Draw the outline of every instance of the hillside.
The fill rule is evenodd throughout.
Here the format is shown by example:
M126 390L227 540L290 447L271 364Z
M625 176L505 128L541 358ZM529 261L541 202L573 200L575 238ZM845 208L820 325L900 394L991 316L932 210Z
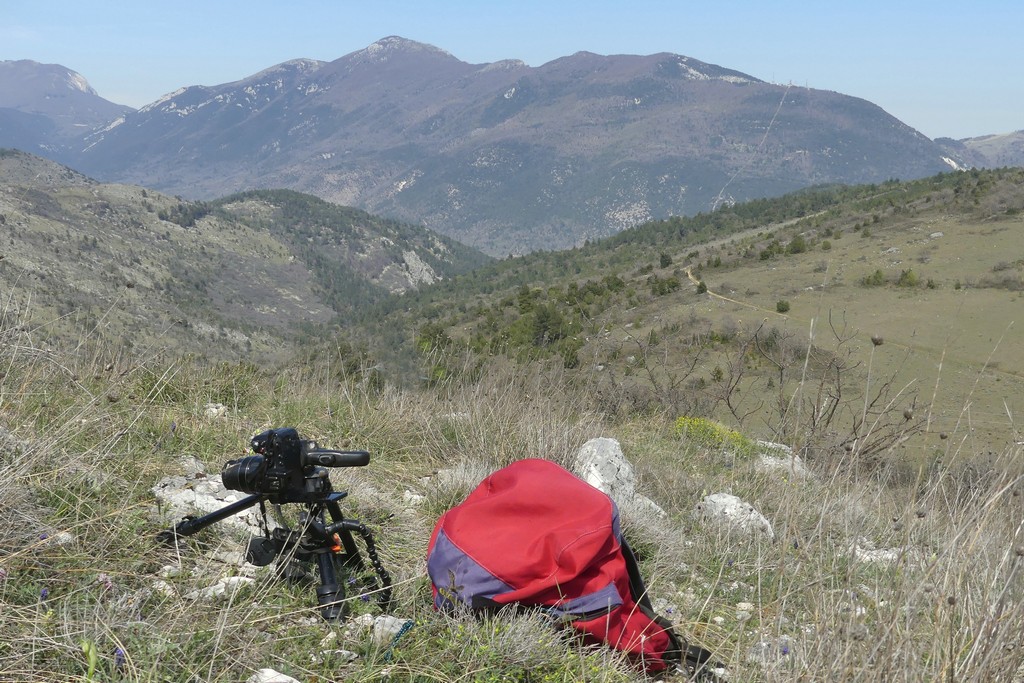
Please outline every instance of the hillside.
M954 157L962 160L965 165L981 168L998 168L1010 166L1019 167L1024 166L1024 130L1010 133L989 135L961 140L942 138L935 140Z
M861 442L872 431L871 450L882 453L898 443L913 462L957 453L962 447L996 451L1021 437L1013 417L1022 409L1019 364L1024 345L1014 319L1024 268L1019 246L1024 195L1019 170L945 174L920 181L817 189L741 204L692 217L653 222L580 248L493 262L436 234L290 191L249 192L206 203L184 201L132 186L104 185L37 157L7 152L0 159L7 184L0 195L0 215L7 238L0 267L5 289L5 316L22 320L42 345L59 347L89 339L127 355L198 353L212 358L287 361L299 353L332 353L351 371L371 367L390 383L435 382L507 356L519 362L554 363L603 398L591 408L603 412L661 411L707 415L746 428L761 438L794 440L792 410L821 410L820 395L840 394L822 427L840 448ZM874 423L869 418L892 404L904 405L915 418L906 425Z
M675 53L607 56L581 52L533 68L515 60L471 65L434 46L391 36L330 62L297 58L228 84L184 87L137 111L129 111L82 136L77 151L53 157L101 180L139 185L202 201L250 189L287 188L427 227L496 256L570 247L655 219L694 214L739 201L785 193L821 183L867 183L932 175L956 164L947 151L870 102L834 92L769 83L734 70Z
M1021 438L1015 417L1023 410L1024 382L1018 363L1024 356L1024 337L1015 318L1024 281L1024 256L1019 247L1024 225L1024 174L1019 170L942 175L914 182L813 190L735 206L709 214L652 223L576 250L503 261L421 292L402 304L411 325L420 325L420 345L457 356L463 348L480 354L510 353L524 360L549 359L604 392L604 410L661 410L712 415L749 428L763 438L792 438L792 411L830 408L828 430L839 446L863 445L868 431L879 437L884 425L895 442L913 453L913 461L955 455L961 448L997 451ZM871 413L902 405L914 418L888 425L871 422ZM440 359L433 373L442 377L463 361ZM401 310L382 314L392 327ZM904 427L927 438L905 439Z
M4 314L0 315L0 668L12 680L245 680L270 667L299 681L541 680L640 683L651 679L606 648L585 646L545 619L504 613L485 619L433 610L425 549L436 520L491 472L521 458L547 458L572 470L593 438L616 439L637 476L636 490L658 507L619 500L621 528L638 555L655 609L690 641L712 649L733 682L770 683L785 680L1022 680L1024 660L1017 643L1024 627L1020 573L1022 336L1016 324L1024 287L1024 170L953 172L912 182L816 189L651 223L568 252L540 253L479 266L402 294L386 294L366 276L351 287L374 293L366 303L353 290L329 288L330 264L371 263L368 273L387 273L376 242L389 247L401 240L427 265L443 239L286 190L188 202L132 186L107 185L18 151L0 154ZM195 508L175 509L158 493L214 491L223 462L240 455L254 433L286 425L328 447L368 449L367 467L330 469L342 506L374 533L395 600L384 613L367 581L339 562L349 619L323 622L309 564L257 566L242 561L248 535L219 523L168 548L156 537ZM763 516L772 537L710 523L704 513L712 495L735 495ZM346 292L345 328L314 328L325 344L294 354L282 330L306 327L310 313L334 319L327 293ZM242 321L260 318L279 363L252 363L262 337L245 327L253 352L235 340ZM273 520L297 526L301 507L286 501ZM164 328L170 311L188 312L186 332ZM352 338L367 346L354 360L342 348ZM216 333L199 332L200 320L217 321Z
M0 150L0 219L5 235L0 266L5 315L33 328L40 343L64 345L89 338L115 343L127 354L145 354L158 349L255 360L286 357L299 339L344 319L373 302L453 275L485 262L485 256L421 228L379 218L294 192L248 193L208 203L189 202L134 186L102 184L67 168L25 153Z

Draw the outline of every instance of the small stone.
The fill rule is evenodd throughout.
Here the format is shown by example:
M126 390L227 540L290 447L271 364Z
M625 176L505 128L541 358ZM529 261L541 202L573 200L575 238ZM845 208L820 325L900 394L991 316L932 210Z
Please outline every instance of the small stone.
M420 504L425 500L425 496L406 489L403 494L403 502L409 506L416 506Z
M269 668L265 668L259 670L248 679L246 683L300 683L296 679Z
M177 593L173 586L169 583L161 579L153 580L152 587L153 591L158 594L167 597L175 597Z
M403 628L409 620L389 615L381 615L374 620L373 625L373 640L378 643L386 643L395 637Z

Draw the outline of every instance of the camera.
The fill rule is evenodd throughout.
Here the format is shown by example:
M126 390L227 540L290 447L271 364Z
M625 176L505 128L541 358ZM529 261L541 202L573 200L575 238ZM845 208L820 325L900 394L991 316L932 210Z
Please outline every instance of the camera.
M255 454L226 462L221 473L222 482L226 488L247 493L265 495L272 504L318 501L332 490L326 467L355 467L368 465L370 456L367 451L339 451L320 448L315 441L302 439L293 427L266 430L251 438L250 447Z
M356 536L362 538L369 563L376 578L371 577L366 585L385 610L392 600L391 578L378 557L372 532L360 521L344 517L339 502L348 495L345 491L333 491L326 467L364 467L371 459L367 451L340 451L321 448L315 441L302 439L293 427L269 429L254 436L249 444L254 454L228 461L222 468L221 477L226 488L247 493L246 497L200 517L186 516L171 529L161 532L157 539L166 544L177 544L179 537L190 536L213 524L258 504L261 508L263 537L252 537L245 557L254 564L265 565L277 559L315 564L320 578L316 593L321 615L328 620L337 620L345 615L345 583L338 574L355 577L366 573L367 568L355 540ZM268 529L264 504L267 500L272 504L303 503L302 527L294 530L286 526Z

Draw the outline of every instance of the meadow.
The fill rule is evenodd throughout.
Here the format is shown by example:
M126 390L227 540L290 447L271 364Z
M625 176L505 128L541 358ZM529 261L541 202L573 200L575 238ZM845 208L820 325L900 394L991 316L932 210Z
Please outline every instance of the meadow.
M323 360L261 368L245 363L210 363L188 356L130 360L109 344L84 343L67 351L38 347L26 325L5 316L0 351L0 657L0 679L14 681L239 681L268 666L302 681L639 681L645 677L607 648L585 646L538 619L435 613L424 565L428 535L439 514L460 500L486 473L522 457L544 457L571 467L580 445L596 435L616 438L640 475L640 488L668 513L665 518L628 510L622 528L636 550L654 603L684 637L714 651L732 681L1016 681L1023 661L1021 448L1012 445L984 460L972 457L944 458L895 475L892 458L859 458L810 428L807 412L791 416L792 433L807 435L801 448L810 475L762 471L750 449L737 449L726 426L695 433L677 430L679 414L664 410L624 413L601 411L600 385L582 382L559 362L520 363L495 357L483 373L473 364L429 386L403 388L351 375ZM336 487L350 492L344 508L372 528L396 589L392 614L412 625L397 641L378 642L352 621L330 624L318 618L312 586L278 580L272 566L254 571L255 581L216 600L196 596L220 578L250 571L225 559L245 541L227 530L212 528L173 549L157 543L156 534L176 521L153 499L153 485L199 461L212 478L259 430L290 425L326 446L360 448L373 454L369 467L331 471ZM706 528L692 516L696 503L712 492L731 492L756 505L776 529L774 543ZM379 614L372 600L355 593L346 598L352 617ZM893 405L893 425L903 425L902 405ZM912 430L909 440L934 438L927 430ZM225 406L222 415L207 415L209 402ZM791 387L795 395L814 389L810 382ZM793 296L797 312L810 305Z

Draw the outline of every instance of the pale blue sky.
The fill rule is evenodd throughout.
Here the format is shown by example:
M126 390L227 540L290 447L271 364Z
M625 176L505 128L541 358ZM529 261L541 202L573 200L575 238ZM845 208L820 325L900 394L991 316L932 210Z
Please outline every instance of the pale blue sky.
M515 58L534 66L582 50L603 54L676 53L737 70L765 80L836 91L870 100L929 137L965 137L1024 130L1024 0L797 2L782 0L619 0L520 0L516 2L401 0L249 0L241 3L210 0L0 0L0 60L26 59L61 64L82 74L104 98L138 108L181 86L218 84L240 79L285 60L303 57L331 61L391 34L434 45L471 64Z

